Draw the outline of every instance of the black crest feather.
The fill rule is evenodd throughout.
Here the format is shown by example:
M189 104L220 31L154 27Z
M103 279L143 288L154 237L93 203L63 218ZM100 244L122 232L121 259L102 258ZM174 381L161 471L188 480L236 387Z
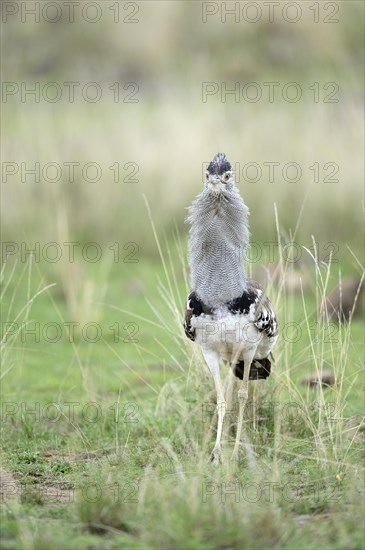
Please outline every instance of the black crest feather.
M224 153L217 153L212 160L208 166L207 170L211 174L221 175L227 171L231 170L231 165L226 156Z

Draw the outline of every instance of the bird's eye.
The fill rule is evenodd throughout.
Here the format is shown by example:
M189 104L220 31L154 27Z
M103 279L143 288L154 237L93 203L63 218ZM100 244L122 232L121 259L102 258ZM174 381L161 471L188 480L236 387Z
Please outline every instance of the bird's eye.
M226 173L225 174L223 178L225 182L226 180L226 182L229 181L231 175L230 172L228 172Z
M207 170L206 175L206 180L210 179L209 178L209 173Z

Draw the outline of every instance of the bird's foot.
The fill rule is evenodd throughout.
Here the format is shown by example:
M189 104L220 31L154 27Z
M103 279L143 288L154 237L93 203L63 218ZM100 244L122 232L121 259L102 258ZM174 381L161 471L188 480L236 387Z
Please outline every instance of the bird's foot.
M221 450L218 448L214 448L211 454L210 460L214 465L218 465L222 463L222 459Z
M231 461L233 461L238 462L239 460L239 449L235 447L232 453L231 457Z

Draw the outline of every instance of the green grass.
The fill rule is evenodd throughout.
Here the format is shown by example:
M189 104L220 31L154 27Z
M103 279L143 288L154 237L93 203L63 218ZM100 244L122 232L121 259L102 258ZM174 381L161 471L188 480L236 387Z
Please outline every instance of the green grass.
M62 284L73 284L72 277L57 280L58 271L48 264L5 265L3 272L3 319L20 323L59 323L63 330L59 342L36 341L30 333L25 342L21 332L7 337L3 350L2 417L3 469L13 476L3 492L2 519L3 548L189 548L193 549L254 548L362 548L363 478L363 365L362 322L355 318L350 325L337 325L331 339L327 323L316 319L317 303L323 293L337 282L339 265L310 269L310 287L302 294L287 293L279 283L268 290L278 310L281 327L295 321L301 329L301 337L295 343L280 337L275 353L275 369L269 380L253 386L246 417L247 437L238 465L228 460L234 437L228 433L223 446L224 464L217 468L208 463L216 425L214 388L197 350L183 335L181 320L186 291L185 249L177 242L161 247L161 262L143 258L136 264L86 266L84 271L90 291L87 301L79 292L71 310ZM72 342L62 323L80 318L80 326L97 320L103 335L96 343L86 341L80 330L76 331ZM310 389L300 382L304 374L319 372L329 364L336 376L335 387ZM138 342L130 344L128 332L115 341L115 332L108 328L118 322L122 328L126 322L138 322ZM341 265L341 272L351 271L351 253ZM316 339L311 325L318 320ZM228 417L234 424L234 411Z

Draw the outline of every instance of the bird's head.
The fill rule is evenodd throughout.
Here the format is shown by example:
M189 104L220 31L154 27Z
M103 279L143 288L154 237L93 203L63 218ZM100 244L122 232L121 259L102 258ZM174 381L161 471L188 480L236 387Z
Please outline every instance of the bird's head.
M209 164L206 173L206 177L205 186L208 191L217 194L231 190L233 187L235 182L234 175L231 165L224 153L217 153Z

